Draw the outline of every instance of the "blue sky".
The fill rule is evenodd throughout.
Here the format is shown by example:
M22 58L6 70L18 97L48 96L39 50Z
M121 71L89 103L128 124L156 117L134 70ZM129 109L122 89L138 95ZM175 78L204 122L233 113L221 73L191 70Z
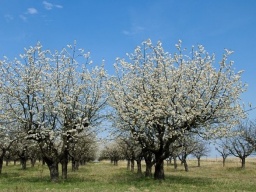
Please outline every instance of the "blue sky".
M171 52L175 50L175 44L180 38L183 42L183 46L189 48L193 45L202 44L209 53L215 53L218 59L224 51L224 47L235 51L231 58L235 63L234 67L238 70L245 70L243 77L243 81L249 84L248 91L241 97L245 103L250 102L256 108L256 63L255 59L256 53L256 0L250 0L243 1L239 0L216 0L212 1L200 0L82 0L49 0L45 1L41 0L0 0L0 59L5 55L11 59L18 56L27 47L35 45L37 41L40 41L45 49L60 49L76 40L79 47L91 52L93 61L100 64L101 60L105 59L106 68L110 73L113 69L112 66L116 57L125 57L126 53L133 52L134 48L146 39L151 38L153 42L160 40L167 51ZM256 110L250 112L250 119L256 119Z

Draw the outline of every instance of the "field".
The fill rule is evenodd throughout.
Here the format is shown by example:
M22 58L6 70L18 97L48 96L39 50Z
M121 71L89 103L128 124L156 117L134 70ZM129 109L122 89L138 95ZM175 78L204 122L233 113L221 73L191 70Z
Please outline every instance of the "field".
M165 166L166 179L161 182L148 178L141 177L136 174L126 170L126 161L119 162L119 166L115 166L106 161L97 163L89 163L86 165L80 167L79 171L75 172L69 172L68 175L69 178L65 181L61 180L57 183L51 183L49 180L49 173L47 167L38 163L34 168L29 167L29 164L27 170L21 170L19 165L15 165L11 164L3 167L3 172L0 176L0 191L10 192L13 191L21 192L36 191L61 191L80 192L78 191L99 192L101 191L108 192L120 191L125 192L137 192L141 191L146 192L155 191L159 192L174 191L208 191L256 191L256 159L250 158L252 159L247 159L246 167L243 171L240 167L240 163L238 159L227 159L226 165L223 169L221 159L203 159L201 162L201 167L196 167L197 163L194 159L189 161L189 172L185 172L182 166L180 164L177 170L174 170L173 165Z

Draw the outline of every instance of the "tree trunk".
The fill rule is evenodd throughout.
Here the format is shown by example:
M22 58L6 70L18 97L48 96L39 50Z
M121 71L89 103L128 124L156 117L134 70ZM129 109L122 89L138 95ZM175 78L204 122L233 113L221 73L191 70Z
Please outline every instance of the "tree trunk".
M20 161L22 170L26 170L26 163L27 161L25 157L21 157Z
M79 161L72 157L72 170L73 172L78 170L80 163L82 166L83 162Z
M175 157L173 158L174 162L174 169L177 169L177 157Z
M61 162L62 172L62 179L67 179L67 167L68 163L64 161Z
M154 163L152 160L152 154L150 153L146 153L148 154L144 154L144 157L146 165L145 177L152 177L152 167Z
M36 162L36 158L31 158L31 167L35 167L34 166Z
M127 159L127 170L130 170L131 160L129 159Z
M10 165L9 164L9 159L6 159L6 166Z
M75 169L75 163L76 163L74 158L72 156L72 170L74 173Z
M134 163L135 165L134 159L131 159L131 171L134 172L134 165L135 167Z
M51 159L49 158L43 157L44 162L46 163L49 169L50 173L50 178L52 182L58 182L59 178L59 171L58 166L59 162L55 159Z
M80 162L77 160L75 160L75 170L77 171L79 168Z
M64 152L63 157L61 161L62 169L62 177L63 179L67 179L67 174L68 160L68 152L65 148Z
M170 157L166 159L167 165L168 166L172 164L172 156L168 156Z
M114 165L117 166L118 166L118 160L115 159L114 161Z
M154 179L157 180L163 180L165 179L164 170L164 160L161 158L158 159L156 155L156 161L155 168Z
M57 182L59 178L59 176L58 163L53 163L49 166L51 181L53 182Z
M136 160L137 164L137 174L141 175L142 173L141 163L141 159L137 159L139 160Z
M244 170L245 166L245 157L242 157L241 160L241 166Z
M152 168L153 164L149 163L146 163L146 166L145 177L152 177Z
M3 157L0 157L0 175L2 173L3 161Z
M198 162L198 167L200 167L200 158L201 157L197 158Z
M27 157L27 146L25 146L22 151L21 154L18 154L20 158L20 161L22 170L25 170L26 169Z
M86 160L84 159L82 160L81 160L77 163L80 163L80 165L85 165L86 164Z
M183 161L184 167L186 172L188 172L188 165L186 160Z
M223 167L225 167L225 162L226 158L224 156L223 158L223 162L222 160L223 164Z

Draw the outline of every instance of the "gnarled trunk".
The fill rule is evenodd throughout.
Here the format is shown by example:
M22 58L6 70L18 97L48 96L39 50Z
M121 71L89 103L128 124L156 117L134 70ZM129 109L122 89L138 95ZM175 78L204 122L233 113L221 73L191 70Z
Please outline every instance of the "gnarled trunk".
M47 163L50 173L50 177L52 182L57 182L59 180L59 176L58 163L54 162L53 162L49 164Z
M57 182L59 178L59 176L58 163L54 163L56 162L52 163L51 165L48 165L50 172L51 181L53 182Z
M52 182L57 182L59 179L59 171L58 166L59 162L53 159L44 158L44 160L48 167L50 172L50 178Z
M160 158L159 157L158 159L156 155L155 171L154 175L154 179L159 180L163 180L165 179L164 170L164 159Z

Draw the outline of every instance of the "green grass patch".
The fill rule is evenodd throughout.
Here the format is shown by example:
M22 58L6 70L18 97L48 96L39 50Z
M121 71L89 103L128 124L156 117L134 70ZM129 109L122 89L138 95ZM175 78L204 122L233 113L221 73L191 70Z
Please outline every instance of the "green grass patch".
M0 176L0 191L9 192L15 191L19 192L38 191L38 192L45 191L77 191L100 192L98 191L109 192L119 191L126 192L149 192L154 191L158 192L175 191L208 191L255 191L256 187L256 172L254 159L252 159L246 163L246 169L240 169L239 159L226 162L226 167L223 168L220 160L205 160L201 162L201 167L197 167L197 162L193 160L189 161L189 172L185 172L183 167L179 165L177 170L173 169L173 165L165 166L165 171L166 179L161 182L157 181L152 178L146 178L126 170L126 163L121 161L117 167L107 162L93 163L89 163L85 166L81 166L77 172L73 172L69 171L67 180L61 180L57 183L52 183L49 179L49 172L47 166L43 166L38 163L32 168L28 166L27 170L21 170L19 165L11 165L3 167L3 172Z

